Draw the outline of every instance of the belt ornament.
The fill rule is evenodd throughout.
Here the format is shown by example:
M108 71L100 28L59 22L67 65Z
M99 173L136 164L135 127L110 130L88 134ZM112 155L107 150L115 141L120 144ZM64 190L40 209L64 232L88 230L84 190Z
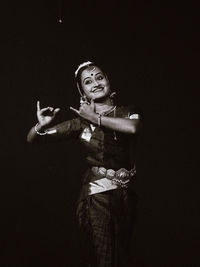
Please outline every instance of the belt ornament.
M129 171L124 168L120 168L120 169L116 171L112 169L107 169L103 167L92 167L91 169L93 173L94 174L99 178L106 178L112 181L112 183L121 187L128 187L129 182L135 178L136 170L135 166L134 168L133 168Z

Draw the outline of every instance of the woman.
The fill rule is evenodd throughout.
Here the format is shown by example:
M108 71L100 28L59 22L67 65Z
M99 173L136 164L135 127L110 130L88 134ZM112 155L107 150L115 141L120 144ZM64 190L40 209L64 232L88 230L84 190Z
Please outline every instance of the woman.
M75 72L75 77L78 89L81 96L80 109L71 108L78 116L73 119L51 127L50 126L59 109L50 107L41 109L39 101L37 104L37 111L38 123L30 131L27 137L28 142L47 141L61 139L65 140L69 138L78 138L87 150L87 156L86 160L88 167L82 181L82 188L77 208L77 216L80 227L84 236L84 243L87 250L87 266L96 267L118 267L127 266L128 252L134 217L135 196L131 188L135 178L135 147L137 134L141 126L141 116L137 110L133 107L116 107L113 103L113 98L114 92L111 91L109 80L106 75L95 63L89 61L81 64Z

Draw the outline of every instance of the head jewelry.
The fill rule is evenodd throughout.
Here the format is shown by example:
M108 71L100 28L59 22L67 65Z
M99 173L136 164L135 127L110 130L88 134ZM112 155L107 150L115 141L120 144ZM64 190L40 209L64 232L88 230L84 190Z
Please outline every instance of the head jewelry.
M89 61L85 61L87 62L84 62L80 64L75 72L75 78L77 78L78 73L81 68L88 66L92 64L94 64L94 62ZM83 97L83 93L82 93L79 85L77 81L77 87L79 92L81 96L82 97Z

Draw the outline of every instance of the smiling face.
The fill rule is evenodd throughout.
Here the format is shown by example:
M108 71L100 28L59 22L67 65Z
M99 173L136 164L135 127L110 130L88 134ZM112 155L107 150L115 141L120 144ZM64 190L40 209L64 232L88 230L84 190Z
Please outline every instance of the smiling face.
M109 97L110 89L110 84L107 78L103 72L102 73L101 69L96 66L90 66L87 69L83 70L82 74L81 72L81 86L83 90L84 93L89 100L91 99L95 100L102 99Z

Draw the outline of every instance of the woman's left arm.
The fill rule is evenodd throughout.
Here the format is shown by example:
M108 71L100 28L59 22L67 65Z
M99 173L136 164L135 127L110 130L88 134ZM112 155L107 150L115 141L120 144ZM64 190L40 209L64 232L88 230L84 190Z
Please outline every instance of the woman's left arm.
M139 114L133 114L136 115L131 118L110 117L104 116L100 116L99 120L99 115L94 112L94 103L92 100L90 105L82 105L78 110L71 107L69 108L78 114L80 116L88 120L92 123L98 125L98 121L103 126L109 129L119 132L130 134L134 134L138 132L140 130L141 126L141 119Z
M130 134L134 134L138 132L140 130L141 126L141 121L139 115L137 114L138 119L121 118L117 117L113 117L101 116L101 125L109 129L119 132ZM98 116L97 113L94 117L92 122L97 124L98 120Z

